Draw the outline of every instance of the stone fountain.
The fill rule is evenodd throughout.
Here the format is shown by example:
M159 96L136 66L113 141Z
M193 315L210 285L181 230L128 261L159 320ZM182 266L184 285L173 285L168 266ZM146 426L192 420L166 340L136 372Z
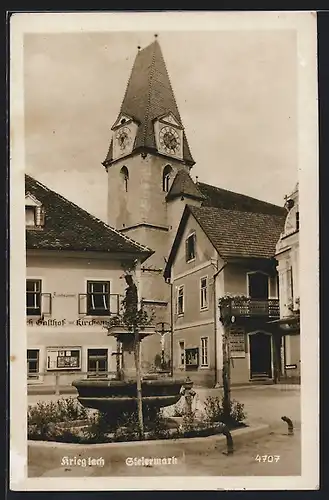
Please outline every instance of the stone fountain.
M110 415L114 419L124 412L134 412L137 408L137 382L136 369L134 375L131 369L132 365L131 361L129 369L123 370L118 361L120 354L124 358L131 356L134 334L127 332L126 328L118 327L108 334L116 337L118 346L117 353L117 375L115 379L109 380L108 378L86 379L75 380L71 383L78 390L78 400L83 406L96 409ZM148 374L141 377L142 400L143 407L147 407L152 410L176 404L182 396L182 388L189 388L192 384L184 380ZM123 303L126 311L137 311L137 288L130 274L125 277L128 286ZM155 333L153 328L151 334L147 327L138 333L139 342L148 335Z

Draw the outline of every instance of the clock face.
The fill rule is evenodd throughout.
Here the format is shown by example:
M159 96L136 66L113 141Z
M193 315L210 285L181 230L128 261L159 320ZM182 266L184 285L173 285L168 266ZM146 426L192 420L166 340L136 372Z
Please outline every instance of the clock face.
M127 147L129 144L131 139L130 130L128 127L123 127L125 128L120 129L116 136L116 139L121 150L124 151Z
M159 137L159 141L162 148L165 152L170 154L174 154L178 152L180 148L180 138L178 133L175 128L169 126L165 126L160 130Z

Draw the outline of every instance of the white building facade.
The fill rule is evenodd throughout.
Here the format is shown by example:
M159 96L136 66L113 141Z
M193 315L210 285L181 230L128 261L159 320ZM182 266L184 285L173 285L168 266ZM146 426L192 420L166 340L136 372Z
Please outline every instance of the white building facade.
M279 279L280 303L280 324L283 336L281 360L282 362L282 370L286 378L300 378L300 339L299 316L300 305L299 282L299 208L298 183L290 196L286 196L286 204L287 214L284 229L276 246L276 253L277 267Z
M126 285L124 277L125 269L135 267L135 273L138 280L141 264L152 252L145 247L134 242L28 176L26 176L26 309L27 335L27 374L29 384L52 386L56 380L61 385L70 385L73 379L82 376L100 376L116 370L116 340L108 335L106 325L110 315L118 313Z

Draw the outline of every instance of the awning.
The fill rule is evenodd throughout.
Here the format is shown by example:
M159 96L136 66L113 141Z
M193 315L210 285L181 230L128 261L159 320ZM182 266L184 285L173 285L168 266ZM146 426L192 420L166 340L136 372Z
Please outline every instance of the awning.
M299 334L300 332L300 318L295 316L288 316L290 317L279 318L281 319L274 320L267 322L270 324L274 324L278 325L281 331L280 333L285 334Z

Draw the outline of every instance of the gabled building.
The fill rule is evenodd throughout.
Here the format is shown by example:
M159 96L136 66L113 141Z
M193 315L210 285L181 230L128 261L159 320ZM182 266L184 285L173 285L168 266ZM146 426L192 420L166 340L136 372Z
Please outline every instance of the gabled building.
M234 322L230 327L231 365L231 379L233 384L242 384L251 381L267 381L275 379L280 353L277 343L276 328L270 321L279 318L278 283L274 256L276 243L285 221L281 210L266 203L225 191L222 202L217 198L218 205L230 206L230 196L233 209L186 205L169 257L165 272L165 278L170 280L174 290L172 307L173 313L173 330L174 374L188 374L196 384L213 386L222 383L223 352L222 347L224 328L220 320L219 299L229 294L237 299L233 300L232 315Z
M97 219L73 203L48 188L27 174L25 180L26 250L26 310L27 332L27 375L30 384L53 385L56 378L60 375L59 385L69 385L73 378L77 378L77 373L84 376L95 376L116 370L116 360L113 354L117 347L114 339L108 336L104 327L110 315L118 312L126 285L123 278L124 269L136 266L138 277L143 262L152 255L152 250L138 243Z

